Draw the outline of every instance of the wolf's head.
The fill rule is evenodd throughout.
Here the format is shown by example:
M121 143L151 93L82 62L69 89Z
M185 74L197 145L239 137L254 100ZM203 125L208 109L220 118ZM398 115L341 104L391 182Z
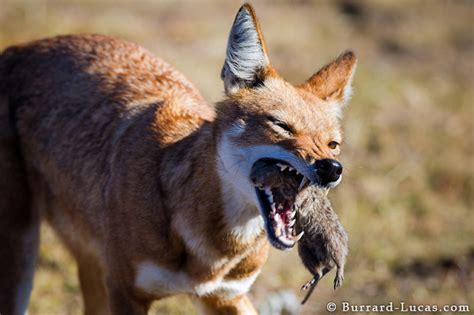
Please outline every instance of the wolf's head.
M301 85L293 86L280 77L270 63L262 33L252 7L246 3L238 12L231 30L227 47L227 53L221 76L224 82L227 98L217 105L217 121L219 128L218 161L221 180L240 198L256 205L264 219L269 240L276 248L285 249L293 247L298 238L293 230L289 233L279 233L288 230L294 222L293 198L286 198L284 202L276 202L282 196L275 196L278 192L272 186L271 182L266 183L256 179L259 168L253 166L273 164L277 165L282 173L289 174L300 183L300 187L311 184L329 188L334 187L342 180L342 166L337 160L342 139L340 123L343 108L350 97L352 77L355 69L356 59L352 52L346 52L320 70ZM260 160L266 162L257 164Z

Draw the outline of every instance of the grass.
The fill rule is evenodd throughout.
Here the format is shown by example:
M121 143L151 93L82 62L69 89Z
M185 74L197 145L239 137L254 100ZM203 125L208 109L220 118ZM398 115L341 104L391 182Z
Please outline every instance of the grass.
M293 83L302 82L321 66L347 48L355 49L360 60L354 83L355 95L345 114L345 141L342 158L346 174L343 184L329 195L350 235L350 253L344 286L335 292L331 288L331 276L324 279L311 299L301 310L301 315L324 311L327 301L348 301L359 304L398 302L441 305L467 303L474 309L474 211L474 109L473 104L474 68L473 3L468 1L316 1L303 0L295 2L254 1L272 60L283 76ZM0 9L0 47L56 34L88 32L110 34L137 42L173 64L194 82L210 102L218 101L223 95L219 73L223 60L227 34L239 4L213 0L196 2L110 1L21 1L3 0ZM48 227L43 227L40 257L29 314L80 314L82 309L75 264ZM301 297L298 289L309 277L295 251L284 253L273 250L263 272L252 289L252 297L258 304L271 292L282 289L292 290ZM155 304L150 314L190 314L194 312L186 297L174 297Z

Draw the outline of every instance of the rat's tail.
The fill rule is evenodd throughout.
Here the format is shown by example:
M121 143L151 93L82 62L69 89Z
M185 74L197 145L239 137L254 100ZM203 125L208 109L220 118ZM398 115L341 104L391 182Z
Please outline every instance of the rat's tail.
M316 287L321 277L319 274L315 274L315 276L309 281L304 285L303 284L302 290L309 290L308 292L302 301L301 304L305 304L305 303L309 298Z

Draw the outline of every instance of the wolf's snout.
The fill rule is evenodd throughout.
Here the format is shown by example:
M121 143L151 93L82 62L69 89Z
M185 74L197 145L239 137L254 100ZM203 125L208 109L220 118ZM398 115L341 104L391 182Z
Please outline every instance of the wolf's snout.
M320 184L323 186L333 186L330 184L336 183L340 179L343 169L342 165L338 161L331 159L322 159L316 161L314 165L315 165L315 169L320 179Z

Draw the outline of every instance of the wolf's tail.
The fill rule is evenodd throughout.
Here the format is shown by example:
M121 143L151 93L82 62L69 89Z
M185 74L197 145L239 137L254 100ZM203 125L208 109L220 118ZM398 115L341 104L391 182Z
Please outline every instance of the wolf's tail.
M27 308L31 287L38 246L39 216L31 205L31 194L20 146L19 137L16 126L16 108L12 101L12 89L15 83L10 80L11 74L14 70L16 61L15 51L10 49L0 54L0 260L1 264L0 273L0 314L24 314Z

